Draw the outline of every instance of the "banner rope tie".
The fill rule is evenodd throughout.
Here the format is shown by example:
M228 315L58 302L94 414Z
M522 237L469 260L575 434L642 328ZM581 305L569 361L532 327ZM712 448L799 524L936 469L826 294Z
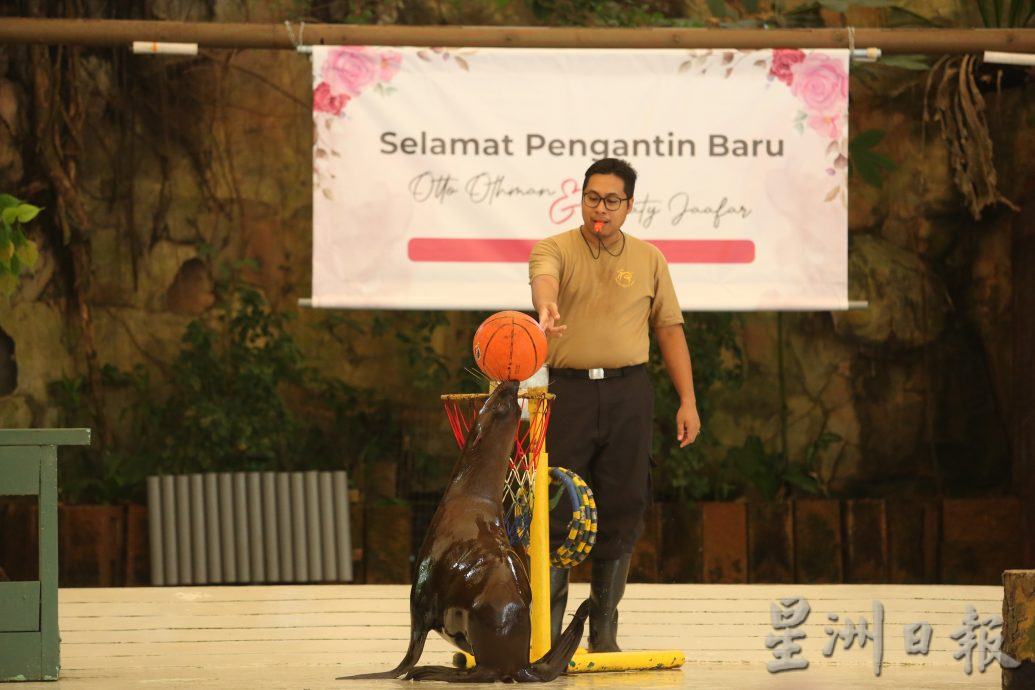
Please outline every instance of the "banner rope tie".
M292 24L290 20L284 20L284 24L290 41L295 48L297 52L304 53L312 53L312 47L304 44L303 40L305 24L305 21L301 21L297 39L294 34Z

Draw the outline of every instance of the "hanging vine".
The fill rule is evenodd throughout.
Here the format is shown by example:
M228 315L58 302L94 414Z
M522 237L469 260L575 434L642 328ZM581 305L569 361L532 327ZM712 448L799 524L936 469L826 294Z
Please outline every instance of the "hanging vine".
M91 306L91 224L80 197L78 183L78 164L81 151L81 135L86 111L77 85L81 48L69 46L32 46L29 51L31 69L33 117L37 159L50 186L54 200L52 218L58 229L71 266L69 312L78 323L89 384L89 399L94 418L94 430L102 448L111 446L111 429L105 414L104 387L97 353L95 329ZM66 9L71 16L82 16L81 8L71 6Z
M974 219L979 221L984 207L1002 203L1017 212L1019 208L1000 192L994 160L993 146L985 113L986 105L973 74L980 61L975 55L945 56L937 61L929 74L925 91L924 122L940 122L942 136L948 148L956 186L963 195ZM933 90L933 102L929 102Z

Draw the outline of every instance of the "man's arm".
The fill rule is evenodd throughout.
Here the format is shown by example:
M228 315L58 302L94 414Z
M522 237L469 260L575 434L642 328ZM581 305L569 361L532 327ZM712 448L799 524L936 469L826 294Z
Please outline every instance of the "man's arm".
M548 336L562 336L567 325L559 326L555 323L561 318L557 306L557 300L559 292L559 281L555 276L545 274L536 276L531 280L532 298L533 306L539 317L539 323Z
M700 432L701 424L696 405L696 399L693 384L691 359L682 323L655 328L655 332L665 365L680 399L680 406L676 417L677 438L680 442L680 447L684 447L696 440Z

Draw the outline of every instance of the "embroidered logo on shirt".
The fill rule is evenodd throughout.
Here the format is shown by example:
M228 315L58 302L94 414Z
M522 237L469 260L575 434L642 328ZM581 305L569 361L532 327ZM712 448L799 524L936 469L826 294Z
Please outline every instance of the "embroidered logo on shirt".
M618 269L615 277L615 281L621 288L629 288L634 282L634 280L632 272L622 269Z

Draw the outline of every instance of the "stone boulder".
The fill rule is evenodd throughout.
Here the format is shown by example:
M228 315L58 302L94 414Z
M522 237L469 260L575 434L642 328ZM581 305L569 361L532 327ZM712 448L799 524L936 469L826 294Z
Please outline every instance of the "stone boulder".
M944 329L947 315L953 308L944 283L919 257L875 236L861 234L853 236L849 253L849 284L852 298L867 300L867 308L833 313L835 333L857 343L887 350L909 350L937 340Z

